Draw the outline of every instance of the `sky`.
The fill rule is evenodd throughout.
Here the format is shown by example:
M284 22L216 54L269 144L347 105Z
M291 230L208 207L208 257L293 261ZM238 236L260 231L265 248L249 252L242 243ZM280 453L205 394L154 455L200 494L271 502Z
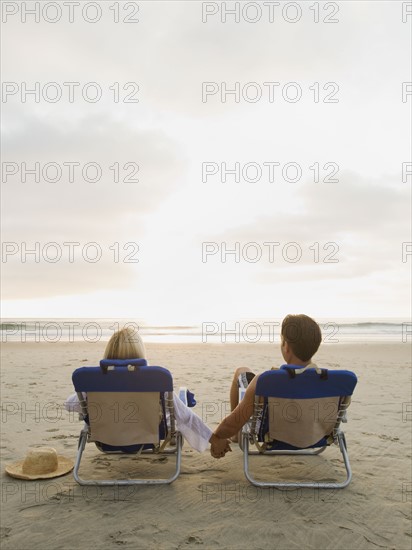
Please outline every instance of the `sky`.
M71 13L63 4L60 13L40 2L38 16L22 13L35 2L3 2L2 75L2 317L123 317L173 324L244 318L279 318L290 312L325 318L410 318L412 249L411 226L411 26L412 16L401 12L406 3L394 1L273 3L161 2L103 2L85 3ZM223 10L238 9L236 17Z

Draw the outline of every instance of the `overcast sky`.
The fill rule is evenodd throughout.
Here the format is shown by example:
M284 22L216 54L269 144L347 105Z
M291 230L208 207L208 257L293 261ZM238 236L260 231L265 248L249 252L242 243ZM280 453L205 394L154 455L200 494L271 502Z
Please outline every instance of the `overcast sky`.
M22 13L22 3L10 2L3 19L2 275L3 317L131 317L159 323L182 323L241 318L281 317L288 312L304 312L316 317L409 317L411 304L410 281L412 258L410 212L411 177L401 171L410 170L412 94L410 69L411 15L402 22L402 1L319 3L319 23L310 2L273 4L273 13L261 3L240 4L239 23L230 15L222 23L222 5L214 2L100 2L101 18L93 24L84 19L98 18L94 7L74 12L72 23L65 7L56 23L47 22L59 15L52 10L39 14L40 21ZM39 181L30 173L23 182L24 162L29 169L40 163ZM23 93L39 82L40 98ZM239 177L230 172L222 178L223 168L239 168ZM95 88L97 82L102 98L93 103ZM235 89L239 82L240 97L223 92ZM71 99L67 82L77 82ZM224 255L225 246L240 253ZM101 179L92 182L99 164ZM38 256L23 252L38 247ZM62 98L52 102L60 89ZM92 262L100 250L101 260Z

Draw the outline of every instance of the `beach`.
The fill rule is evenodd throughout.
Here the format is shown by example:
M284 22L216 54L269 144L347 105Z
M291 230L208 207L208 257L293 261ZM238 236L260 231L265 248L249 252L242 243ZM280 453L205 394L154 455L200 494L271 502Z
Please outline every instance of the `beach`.
M77 415L64 411L63 402L72 391L71 373L80 366L99 364L105 344L82 342L8 342L2 344L2 441L1 445L2 489L1 543L3 549L140 548L198 548L363 549L382 548L407 550L411 548L411 438L412 416L410 359L410 343L342 343L322 345L314 360L321 368L353 370L359 378L344 428L353 472L352 483L344 490L320 490L306 489L288 492L254 487L244 478L241 452L237 444L232 444L232 452L219 460L213 459L208 451L200 454L183 444L181 476L168 486L82 487L74 482L72 474L49 480L25 481L11 478L3 471L6 464L23 458L29 448L46 445L54 447L60 454L75 458L81 424ZM150 364L167 367L173 373L175 390L184 385L195 393L197 404L194 411L214 429L229 410L228 393L234 367L247 366L257 373L282 364L279 346L274 344L160 344L150 343L146 346ZM344 469L338 449L333 447L316 457L252 457L251 467L260 478L343 480ZM83 473L110 477L160 472L164 477L173 470L173 456L107 457L89 443L82 462Z

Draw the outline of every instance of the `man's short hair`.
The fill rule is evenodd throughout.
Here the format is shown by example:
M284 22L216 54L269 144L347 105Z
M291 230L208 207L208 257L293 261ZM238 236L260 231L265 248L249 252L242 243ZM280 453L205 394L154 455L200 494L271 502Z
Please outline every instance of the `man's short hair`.
M282 323L281 334L284 339L289 345L295 356L302 361L309 361L319 348L322 338L320 327L315 320L304 314L292 315L290 314L285 317Z

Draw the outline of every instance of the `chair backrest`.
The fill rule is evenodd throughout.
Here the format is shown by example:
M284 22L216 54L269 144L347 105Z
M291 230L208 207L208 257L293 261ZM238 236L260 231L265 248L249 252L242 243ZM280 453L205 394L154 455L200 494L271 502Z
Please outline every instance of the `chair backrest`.
M295 373L302 366L284 365L278 370L273 370L265 372L259 376L256 387L256 396L264 398L264 411L267 422L263 427L268 434L269 439L283 442L299 448L304 448L314 445L331 434L339 421L342 407L346 407L357 383L357 377L353 372L344 370L329 370L323 369L320 375L315 368L310 368L298 374Z
M90 440L117 447L128 446L139 444L156 444L165 437L166 425L165 395L173 391L173 381L171 373L163 367L152 366L148 367L144 360L102 360L99 367L82 367L75 370L72 376L73 384L78 395L87 394L87 402L83 403L84 411L87 415L86 419L90 427Z

